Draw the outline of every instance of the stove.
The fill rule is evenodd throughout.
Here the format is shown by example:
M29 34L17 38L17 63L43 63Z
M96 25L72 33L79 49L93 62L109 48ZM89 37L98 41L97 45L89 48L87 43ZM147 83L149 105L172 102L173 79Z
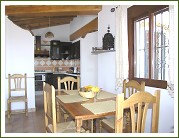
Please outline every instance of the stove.
M43 82L46 81L46 75L45 70L35 70L35 91L42 91L43 89Z

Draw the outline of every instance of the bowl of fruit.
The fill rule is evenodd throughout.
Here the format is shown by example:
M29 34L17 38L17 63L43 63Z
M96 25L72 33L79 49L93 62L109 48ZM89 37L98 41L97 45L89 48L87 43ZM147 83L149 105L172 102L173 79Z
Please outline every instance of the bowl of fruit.
M87 85L89 86L85 86L79 89L79 93L82 97L87 98L94 98L99 91L100 93L100 88L97 87L97 86Z

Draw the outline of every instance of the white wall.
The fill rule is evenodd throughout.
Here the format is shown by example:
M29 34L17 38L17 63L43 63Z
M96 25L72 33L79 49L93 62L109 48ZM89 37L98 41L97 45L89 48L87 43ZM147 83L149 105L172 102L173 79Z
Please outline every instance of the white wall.
M115 52L111 52L113 53L108 53L98 54L98 86L110 92L115 93L122 93L120 92L121 88L117 91L115 91ZM159 122L159 133L166 133L173 132L174 120L174 99L168 94L167 90L161 89L160 111ZM114 37L115 35L115 12L111 13L110 10L112 8L117 6L115 6L109 5L111 6L103 5L102 10L99 14L98 17L98 46L101 47L102 47L102 38L107 31L108 24L109 26L110 24L110 30ZM156 88L146 87L146 91L148 91L152 93L154 92ZM149 132L150 127L147 127L146 132ZM150 124L150 122L147 122L147 124ZM150 117L150 113L149 116L147 117Z
M102 39L107 32L108 29L108 25L110 28L110 32L114 37L115 35L115 12L112 12L110 11L112 7L113 8L117 6L115 5L102 5L102 12L101 10L98 14L98 47L102 47Z
M104 53L98 54L98 86L103 89L107 91L112 93L116 93L115 90L115 52L107 52L109 53Z
M76 40L74 40L74 42L80 40L80 69L81 85L82 87L86 85L98 85L98 83L97 79L98 79L97 75L98 71L97 72L98 64L97 55L91 55L92 47L96 47L98 44L98 32L93 32L95 33L89 33L84 37L86 38L80 38ZM70 34L71 34L85 25L97 17L95 16L90 15L88 16L77 16L70 24Z
M81 48L80 46L81 52L81 57L80 61L81 69L81 86L89 85L89 84L93 85L97 85L101 88L108 91L114 93L118 93L115 91L115 52L104 53L96 55L91 55L91 51L92 47L102 47L102 38L107 31L107 28L109 24L110 26L110 31L115 37L115 12L111 13L110 9L117 6L115 6L109 5L111 6L103 5L103 8L98 17L98 32L88 34L84 39L80 38L81 44ZM171 98L167 91L168 90L161 89L160 113L159 116L159 133L164 133L173 132L174 116L174 99ZM156 88L146 87L146 91L148 91L152 93L153 94ZM77 19L74 24L72 22L71 25L77 24L80 24L80 17L77 23ZM150 132L150 127L146 127L146 132ZM150 111L148 115L147 117L150 117ZM121 93L121 88L118 92L119 93ZM149 120L146 124L150 124Z
M48 46L43 46L46 45L50 45L50 42L45 43L43 40L45 40L46 42L45 35L48 31L51 31L54 35L53 41L54 40L59 40L63 42L68 42L71 40L69 39L70 33L70 24L66 24L64 25L56 26L39 29L35 29L31 31L34 33L34 36L41 36L41 44L44 45L40 48L43 50L45 49L50 50L50 47Z
M106 53L98 54L98 83L99 87L105 90L110 92L115 93L115 52L110 52ZM104 36L107 32L108 26L110 27L110 32L115 38L115 12L110 12L111 8L117 7L113 5L107 6L108 5L104 5L102 6L102 10L98 15L98 47L102 47L103 45L102 40Z
M69 41L70 29L70 25L68 24L64 24L64 25L49 27L40 29L36 29L32 30L35 36L36 35L41 36L42 41L45 37L45 34L49 31L51 31L54 35L54 40L67 41Z
M174 124L174 98L171 98L171 97L166 89L160 89L161 92L160 99L160 103L159 120L159 130L157 130L161 133L169 133L175 131L173 130ZM159 88L150 87L146 86L145 89L146 91L152 93L150 94L154 94L155 90L159 89ZM146 130L148 133L150 129L148 126L146 129ZM147 122L147 124L151 124L151 122ZM150 117L149 115L148 117Z
M71 21L70 26L70 34L74 33L76 31L91 21L97 17L96 15L79 15L81 16L77 16L77 17L72 20L74 21Z
M117 6L111 6L103 5L103 8L98 17L98 32L88 34L84 39L80 38L81 44L81 58L80 62L81 68L81 86L92 84L90 85L99 85L99 87L111 92L115 92L115 52L109 53L105 53L97 55L91 55L91 48L97 46L102 47L102 38L107 31L108 24L110 28L111 33L115 36L115 12L111 13L110 9ZM33 39L30 33L21 29L14 25L7 19L5 23L9 26L6 29L6 46L5 44L6 50L6 61L5 70L6 72L4 76L8 73L19 71L21 72L25 72L32 75L31 68L33 65L33 46ZM170 98L166 90L161 90L160 114L159 125L159 133L165 133L173 131L172 127L174 123L174 99ZM29 104L29 108L35 108L34 79L28 78L28 90L30 94L28 95L30 99ZM70 34L79 28L79 25L84 26L81 19L79 21L76 17L75 21L70 23L70 30L65 31L65 35ZM18 65L20 61L24 63L28 63L27 66L20 68L22 66L13 66L13 71L11 64L12 61ZM151 91L153 92L155 88L146 87L146 91ZM88 20L83 21L83 22L88 23L93 18L88 18ZM21 54L14 55L13 50L17 51ZM7 85L5 88L6 98L7 100ZM26 58L21 59L23 52ZM7 83L7 79L4 78L3 81ZM58 34L62 34L61 31L57 31ZM55 34L57 29L52 32ZM63 38L63 39L68 41L69 39ZM62 40L62 38L62 36L58 38ZM46 30L42 33L45 34ZM11 57L15 56L15 58ZM6 104L5 109L6 111Z
M78 16L73 19L74 20L70 22L70 24L61 25L57 26L50 27L39 29L35 29L31 31L33 32L35 36L38 35L36 36L41 36L41 40L42 39L41 43L44 44L43 40L45 40L45 36L46 32L51 31L54 35L54 36L53 40L68 41L70 41L70 35L88 23L97 17L96 15L80 15L82 16Z
M81 85L82 87L86 85L92 85L97 86L98 84L97 77L98 79L97 75L98 71L97 73L98 64L97 55L93 55L91 54L92 48L93 47L97 45L97 40L98 42L97 36L97 32L95 32L93 33L87 34L85 38L80 40L80 56L81 56L80 60L80 64L81 74L80 73L81 79Z
M5 109L3 110L7 110L7 106L8 88L8 80L7 78L8 74L18 73L22 74L27 73L27 83L28 103L28 108L35 108L35 95L34 90L35 92L34 83L34 38L30 33L29 31L25 30L24 30L20 28L14 24L7 18L5 20L5 57L4 57L6 62L5 63L5 77L3 81L5 82ZM13 103L12 106L12 110L19 109L24 109L24 103Z

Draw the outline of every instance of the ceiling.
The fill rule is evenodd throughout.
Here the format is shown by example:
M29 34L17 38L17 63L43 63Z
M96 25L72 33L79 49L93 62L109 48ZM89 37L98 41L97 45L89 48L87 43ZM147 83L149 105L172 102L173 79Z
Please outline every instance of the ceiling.
M5 13L12 22L18 26L24 29L29 30L32 34L32 31L30 30L38 29L55 26L66 24L69 24L73 19L79 15L98 15L98 11L99 13L102 9L102 6L100 5L14 5L12 6L6 6L5 9Z

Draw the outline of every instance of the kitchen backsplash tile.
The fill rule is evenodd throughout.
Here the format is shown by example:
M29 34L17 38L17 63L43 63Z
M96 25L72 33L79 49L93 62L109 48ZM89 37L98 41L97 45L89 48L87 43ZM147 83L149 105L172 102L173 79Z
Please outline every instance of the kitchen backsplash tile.
M35 69L33 70L53 70L54 67L60 67L61 69L61 71L68 71L70 67L78 67L78 70L80 70L80 61L79 59L69 60L52 60L49 58L38 58L40 57L34 59L34 65Z

